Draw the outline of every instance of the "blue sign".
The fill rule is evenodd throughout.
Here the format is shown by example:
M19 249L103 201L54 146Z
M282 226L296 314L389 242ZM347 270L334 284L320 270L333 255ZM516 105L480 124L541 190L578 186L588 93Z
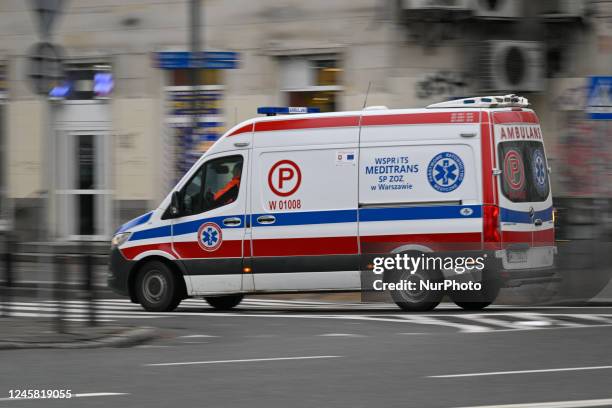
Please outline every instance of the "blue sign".
M269 116L280 114L297 114L316 113L320 113L320 108L314 107L258 107L257 112L259 114L265 114Z
M179 51L175 52L159 52L155 53L155 64L158 68L167 69L205 68L206 69L233 69L238 68L239 58L239 53L235 52L208 52L193 53L186 51Z
M589 78L587 96L587 111L591 119L598 120L612 120L612 76L594 76Z
M442 152L434 157L429 163L427 173L428 180L431 186L436 190L443 193L448 193L458 188L462 182L465 174L465 170L463 162L459 156L451 152Z

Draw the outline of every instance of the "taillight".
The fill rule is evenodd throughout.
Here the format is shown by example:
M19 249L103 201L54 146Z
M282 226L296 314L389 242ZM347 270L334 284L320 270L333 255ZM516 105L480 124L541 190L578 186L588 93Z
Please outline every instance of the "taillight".
M501 236L499 226L499 207L492 205L483 205L483 237L485 243L501 243Z

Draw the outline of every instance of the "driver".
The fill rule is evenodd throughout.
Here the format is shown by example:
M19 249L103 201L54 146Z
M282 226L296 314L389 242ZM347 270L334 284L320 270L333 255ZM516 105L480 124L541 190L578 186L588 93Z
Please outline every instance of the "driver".
M213 196L214 202L217 204L227 204L233 202L237 198L240 182L241 176L241 172L242 164L238 162L234 167L232 171L233 178L223 187L216 192Z

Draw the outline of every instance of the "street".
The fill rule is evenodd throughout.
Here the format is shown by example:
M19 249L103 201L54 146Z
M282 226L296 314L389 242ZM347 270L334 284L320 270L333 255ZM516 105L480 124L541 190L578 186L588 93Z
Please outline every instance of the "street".
M394 305L301 300L298 294L293 300L249 297L233 312L214 312L202 299L187 300L173 313L149 313L123 299L101 299L99 313L102 321L160 327L163 337L154 343L123 349L0 351L0 407L121 407L216 406L247 407L377 406L426 407L502 406L521 403L536 407L545 402L559 402L558 407L612 406L609 375L612 371L612 352L606 339L612 335L612 307L600 302L587 307L514 307L494 306L484 312L466 313L450 304L443 304L434 312L414 314L401 313ZM10 389L70 389L74 398L70 400L9 400ZM23 318L50 317L54 312L54 301L14 299L13 311ZM86 309L77 301L72 301L67 317L77 321L86 317ZM560 405L560 401L581 401L567 405Z

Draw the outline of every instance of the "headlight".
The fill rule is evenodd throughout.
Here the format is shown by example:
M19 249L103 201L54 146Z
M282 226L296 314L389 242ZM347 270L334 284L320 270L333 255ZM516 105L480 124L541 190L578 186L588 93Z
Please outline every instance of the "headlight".
M116 247L120 246L128 240L131 234L130 232L122 232L124 233L119 233L113 236L112 240L111 241L111 247Z

